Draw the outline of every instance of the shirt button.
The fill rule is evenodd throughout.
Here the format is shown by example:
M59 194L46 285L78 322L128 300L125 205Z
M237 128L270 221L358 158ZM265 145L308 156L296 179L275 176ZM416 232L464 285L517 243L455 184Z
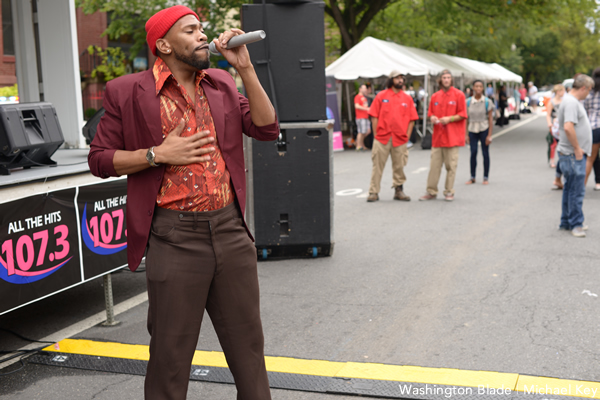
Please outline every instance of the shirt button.
M158 176L156 176L157 181L160 181L161 177L159 174Z
M148 212L148 216L151 216L152 215L152 211L150 209Z

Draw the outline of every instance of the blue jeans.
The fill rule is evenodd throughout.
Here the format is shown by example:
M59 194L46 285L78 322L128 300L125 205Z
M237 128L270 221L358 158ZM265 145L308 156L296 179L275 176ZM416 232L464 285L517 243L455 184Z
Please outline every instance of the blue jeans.
M477 160L478 145L478 141L480 141L482 150L484 165L484 180L488 180L490 166L489 147L486 143L486 139L488 135L488 129L485 130L478 133L469 132L469 136L471 153L470 163L471 169L471 178L475 179L476 174Z
M560 224L560 228L569 230L583 226L584 218L582 208L583 200L585 193L585 187L584 183L585 177L587 156L584 154L582 160L576 160L575 155L564 155L559 153L559 165L565 179L562 201L562 211Z

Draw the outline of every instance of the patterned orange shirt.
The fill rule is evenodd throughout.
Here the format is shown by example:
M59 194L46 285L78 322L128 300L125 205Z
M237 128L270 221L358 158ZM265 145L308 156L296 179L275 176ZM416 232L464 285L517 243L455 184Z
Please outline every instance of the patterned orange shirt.
M211 160L205 162L179 166L167 165L163 176L162 185L157 197L157 205L163 208L188 211L208 211L220 209L232 203L234 199L231 189L230 174L225 163L217 140L215 128L209 104L200 83L203 78L210 79L204 70L196 73L195 90L195 103L190 97L183 86L178 83L167 66L162 59L158 58L153 67L153 72L156 84L156 92L160 97L160 108L163 139L177 126L181 118L185 118L185 126L181 136L186 137L205 130L210 131L209 136L215 138L213 142L204 147L214 146L215 151L210 154Z

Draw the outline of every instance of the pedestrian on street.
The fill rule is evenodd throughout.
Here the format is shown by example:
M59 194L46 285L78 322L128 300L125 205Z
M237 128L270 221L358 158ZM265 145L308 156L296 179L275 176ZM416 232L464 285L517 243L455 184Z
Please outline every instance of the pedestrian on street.
M410 197L403 192L403 185L406 181L404 170L408 160L408 151L407 144L414 125L414 121L418 120L418 115L412 98L402 90L405 75L398 71L392 71L387 79L387 89L377 94L371 106L369 114L372 118L374 137L372 152L372 174L367 202L374 202L379 200L380 183L383 171L388 158L391 153L393 177L394 200L410 201Z
M520 119L520 115L519 117L520 111L521 100L520 97L520 93L516 86L515 86L513 90L513 96L515 103L515 113L517 117L517 119Z
M483 95L484 86L482 80L477 80L473 82L474 96L467 99L467 107L468 121L466 143L470 144L471 154L470 162L471 172L471 178L465 183L468 185L476 183L476 175L478 143L481 143L484 165L483 185L488 185L488 180L490 167L489 146L492 141L493 119L494 106L492 101Z
M590 121L593 138L591 154L587 160L585 182L586 186L590 174L597 158L600 147L600 67L593 70L592 77L595 84L593 90L584 101L584 105Z
M493 83L488 83L487 86L485 96L491 99L495 98L494 97L494 88L492 84Z
M356 151L364 151L365 147L364 140L367 135L371 133L371 125L368 113L370 108L367 96L368 90L366 84L362 84L359 88L359 93L355 96L354 100L355 114L358 133L357 134L357 144Z
M535 113L537 109L539 99L538 96L538 88L536 87L532 81L531 81L529 82L528 83L528 87L529 103L532 108L532 112Z
M507 95L506 90L504 85L502 85L498 94L498 102L499 116L496 124L500 127L503 127L506 121L505 120L505 110L507 107Z
M528 92L526 88L524 83L521 83L519 90L520 97L520 101L523 102L525 102L527 97Z
M600 157L597 157L593 165L594 174L595 180L595 184L594 191L600 191Z
M565 88L561 83L554 86L552 91L554 95L547 104L546 111L546 117L548 128L547 140L548 144L548 161L551 168L556 168L555 157L555 152L558 141L558 124L557 113L563 97L566 92ZM562 189L561 174L559 169L556 174L554 185L558 188Z
M445 165L447 171L444 194L446 202L454 200L454 184L458 162L459 148L465 145L465 135L467 114L465 96L461 91L453 87L453 79L450 70L443 70L437 84L442 88L431 96L428 115L433 126L432 145L430 167L427 183L427 193L418 200L432 200L437 197L438 187L442 166Z
M149 302L148 328L151 338L145 385L145 400L184 400L187 394L192 360L197 345L204 309L209 314L235 381L239 399L271 399L264 358L264 341L260 315L256 251L243 218L246 194L243 148L243 133L258 140L271 141L277 138L279 130L274 109L259 81L245 45L227 50L225 46L231 38L243 33L239 28L227 31L214 40L216 48L239 73L251 102L239 93L230 74L220 69L210 69L207 37L196 13L185 6L178 5L158 11L146 22L147 42L153 54L158 57L151 69L112 80L107 84L104 102L105 112L91 146L88 160L92 174L101 177L128 175L127 234L129 268L136 270L146 252L146 277Z
M564 95L558 114L560 137L557 149L559 156L559 165L565 180L562 199L562 211L559 229L571 231L574 237L586 237L582 207L585 190L586 160L592 152L592 131L589 119L582 102L589 94L594 85L594 80L587 75L581 74L574 79L573 86L569 93Z

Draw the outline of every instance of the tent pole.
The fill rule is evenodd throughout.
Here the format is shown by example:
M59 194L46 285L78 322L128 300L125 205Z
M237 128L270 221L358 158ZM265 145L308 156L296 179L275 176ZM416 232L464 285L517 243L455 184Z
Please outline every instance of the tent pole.
M427 113L429 98L429 74L428 71L425 75L424 82L424 87L425 95L423 99L423 121L422 126L423 132L423 137L425 137L427 132L426 127L427 129Z
M352 120L351 106L350 87L350 81L346 81L346 88L347 102L348 122L350 124ZM352 137L352 130L350 130L351 135Z

